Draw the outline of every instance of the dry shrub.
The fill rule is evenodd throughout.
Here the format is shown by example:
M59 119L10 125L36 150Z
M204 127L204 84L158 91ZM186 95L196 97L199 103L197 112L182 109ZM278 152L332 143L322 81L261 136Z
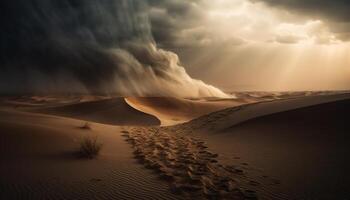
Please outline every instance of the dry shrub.
M91 126L89 122L87 122L79 128L83 129L90 130L91 130Z
M98 142L98 137L96 136L87 136L83 138L80 144L79 155L84 158L92 159L98 156L99 153L102 147L102 143Z

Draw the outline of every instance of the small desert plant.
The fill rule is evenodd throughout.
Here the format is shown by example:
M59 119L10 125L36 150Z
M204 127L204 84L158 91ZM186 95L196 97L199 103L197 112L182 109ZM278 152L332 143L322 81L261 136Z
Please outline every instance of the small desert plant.
M85 124L84 124L79 128L83 129L86 129L90 130L91 128L91 126L89 122L85 122Z
M98 137L96 136L87 136L83 138L80 144L79 155L84 158L94 159L99 153L102 147L102 143L99 143L98 141Z

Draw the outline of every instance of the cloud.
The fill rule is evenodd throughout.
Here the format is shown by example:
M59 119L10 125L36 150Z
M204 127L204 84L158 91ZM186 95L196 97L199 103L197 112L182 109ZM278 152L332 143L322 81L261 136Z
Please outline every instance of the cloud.
M152 32L155 39L161 46L172 49L175 48L208 48L220 45L224 46L229 45L240 45L246 43L243 39L234 35L218 35L215 27L207 23L211 20L209 16L212 4L207 0L193 0L189 1L185 0L150 0L149 10L152 27Z
M348 63L346 58L349 43L345 42L350 39L350 24L347 17L348 11L348 5L343 5L336 0L332 1L286 0L199 0L195 1L187 0L168 0L160 1L154 0L149 9L151 14L152 30L155 40L165 48L174 50L181 56L181 60L187 67L188 72L192 75L225 88L232 88L231 85L253 85L249 89L258 90L271 89L275 90L286 89L325 89L334 88L338 89L349 87L339 82L348 83ZM234 87L235 90L243 89Z
M331 0L333 1L325 0L249 0L255 2L263 2L269 6L278 8L283 9L289 12L298 14L303 16L312 20L321 20L327 23L331 30L339 39L346 40L350 39L348 36L350 33L350 2L347 0ZM342 27L340 31L338 27Z
M320 44L332 44L340 40L347 40L350 34L350 23L338 21L340 20L347 20L348 12L343 12L342 1L338 1L333 5L325 1L320 3L308 0L304 1L294 1L284 0L280 1L268 0L220 0L216 1L204 0L194 0L190 1L180 0L150 0L149 14L152 25L152 31L155 39L162 47L172 49L197 48L213 48L219 46L223 48L229 48L229 46L237 46L253 42L258 42L271 41L288 44L296 44L306 42ZM275 27L283 27L286 23L295 28L287 32L282 32ZM337 13L333 16L334 10L340 10L342 14ZM318 29L319 32L310 30L311 28ZM334 7L340 7L336 9Z
M186 43L189 46L196 45L197 43L201 43L201 36L194 36L194 39L188 40L184 33L197 28L201 26L200 22L205 15L205 13L202 9L198 4L199 1L170 0L166 1L162 0L150 0L150 6L149 10L151 23L152 23L152 32L155 38L159 44L164 46L171 47L181 46Z
M276 42L290 44L294 44L299 43L299 42L304 40L305 38L301 36L293 35L277 35L275 39Z
M59 1L47 0L9 0L0 2L0 19L2 27L0 34L0 91L41 91L45 88L50 91L91 92L116 93L135 95L180 95L181 91L187 96L225 96L221 91L191 78L179 63L184 63L190 74L196 77L205 77L209 80L213 79L209 69L224 72L238 80L249 77L246 73L236 73L247 70L253 65L257 71L264 69L261 64L266 57L271 62L277 59L269 57L265 52L270 49L269 54L297 49L288 55L292 57L304 48L321 49L331 57L345 49L345 41L350 39L350 23L348 19L347 6L338 1L327 2L323 1L253 0L151 0L144 1L132 0L63 0ZM293 65L284 60L274 65ZM181 55L181 62L177 55L164 49L171 50ZM232 69L236 70L231 73L225 72ZM226 81L232 81L232 77Z
M335 0L331 1L327 0L250 0L256 2L260 1L265 3L271 6L275 6L298 12L299 12L305 15L316 16L323 16L330 19L338 21L346 22L350 21L350 12L349 14L350 6L348 0Z
M74 0L47 1L37 0L28 1L24 0L9 0L1 2L0 15L2 22L2 30L0 34L0 91L10 93L30 93L34 92L47 93L65 93L69 92L80 93L110 93L124 95L147 96L180 96L191 97L214 96L228 97L223 92L212 86L191 78L180 64L176 54L158 48L152 35L148 7L145 3L137 0L106 0L96 1ZM182 7L172 7L171 13L179 13Z
M283 23L278 25L275 30L275 41L280 43L295 44L300 43L304 43L325 44L333 44L339 42L335 35L330 31L328 27L326 27L322 21L316 20L318 21L308 21L303 24L297 24Z

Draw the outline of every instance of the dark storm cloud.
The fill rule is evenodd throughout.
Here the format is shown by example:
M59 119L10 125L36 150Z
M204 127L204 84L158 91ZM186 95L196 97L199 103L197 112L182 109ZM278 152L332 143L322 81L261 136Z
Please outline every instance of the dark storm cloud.
M111 81L115 72L119 71L119 66L115 65L116 57L107 51L108 48L122 46L126 42L138 40L146 42L152 40L149 33L148 22L143 19L144 5L134 1L96 1L72 0L49 1L33 0L14 0L1 2L1 26L0 41L1 45L0 50L1 55L2 79L3 84L10 82L16 77L23 77L22 81L30 82L32 78L37 80L36 73L43 74L56 78L60 72L67 72L90 89L99 89L103 81Z
M154 37L160 45L164 46L168 48L177 47L193 47L198 46L201 41L207 37L206 32L199 32L194 35L190 35L191 38L183 34L184 31L194 29L202 25L200 22L206 15L205 9L199 4L202 0L149 0L150 8L150 18L152 25L152 32Z
M136 0L62 0L58 1L52 0L10 0L1 2L0 13L1 26L0 39L0 92L86 92L119 93L125 95L167 95L171 96L182 95L173 91L183 91L182 96L203 96L224 95L221 91L196 80L190 78L182 67L177 65L178 59L175 54L158 49L152 35L147 2ZM182 9L181 7L173 7L171 13L176 13ZM150 3L155 6L156 1Z
M224 39L219 37L216 33L215 28L208 25L209 14L211 3L210 1L202 0L149 0L149 14L152 27L152 34L159 45L165 48L175 50L179 53L181 53L181 49L192 49L211 48L214 46L232 46L241 45L245 43L243 39L231 35Z

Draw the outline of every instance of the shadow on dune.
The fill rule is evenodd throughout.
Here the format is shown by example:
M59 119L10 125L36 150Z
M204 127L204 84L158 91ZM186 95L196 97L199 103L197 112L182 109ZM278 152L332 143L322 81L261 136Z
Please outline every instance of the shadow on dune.
M172 97L129 97L125 99L127 103L134 108L141 111L157 117L161 122L164 126L171 125L180 124L191 120L206 114L212 113L212 112L240 105L244 103L240 100L236 99L222 99L213 101L204 99L184 99Z
M249 120L224 130L216 134L210 135L208 140L216 152L223 155L223 159L234 164L247 163L256 169L246 167L248 173L255 174L250 178L262 183L259 196L268 199L347 199L350 195L348 188L350 184L350 177L349 173L350 165L350 159L348 155L350 143L350 127L348 121L348 116L350 112L350 100L340 100L340 101L322 104L264 116ZM264 183L262 177L266 175L277 178L281 184L277 187ZM262 170L264 174L254 173ZM241 159L235 161L233 157Z
M112 125L125 125L148 126L159 125L160 121L155 117L137 110L128 105L123 98L112 98L114 99L103 100L88 102L79 103L68 105L62 105L46 108L33 109L33 112L41 113L60 116L73 118L83 120Z

